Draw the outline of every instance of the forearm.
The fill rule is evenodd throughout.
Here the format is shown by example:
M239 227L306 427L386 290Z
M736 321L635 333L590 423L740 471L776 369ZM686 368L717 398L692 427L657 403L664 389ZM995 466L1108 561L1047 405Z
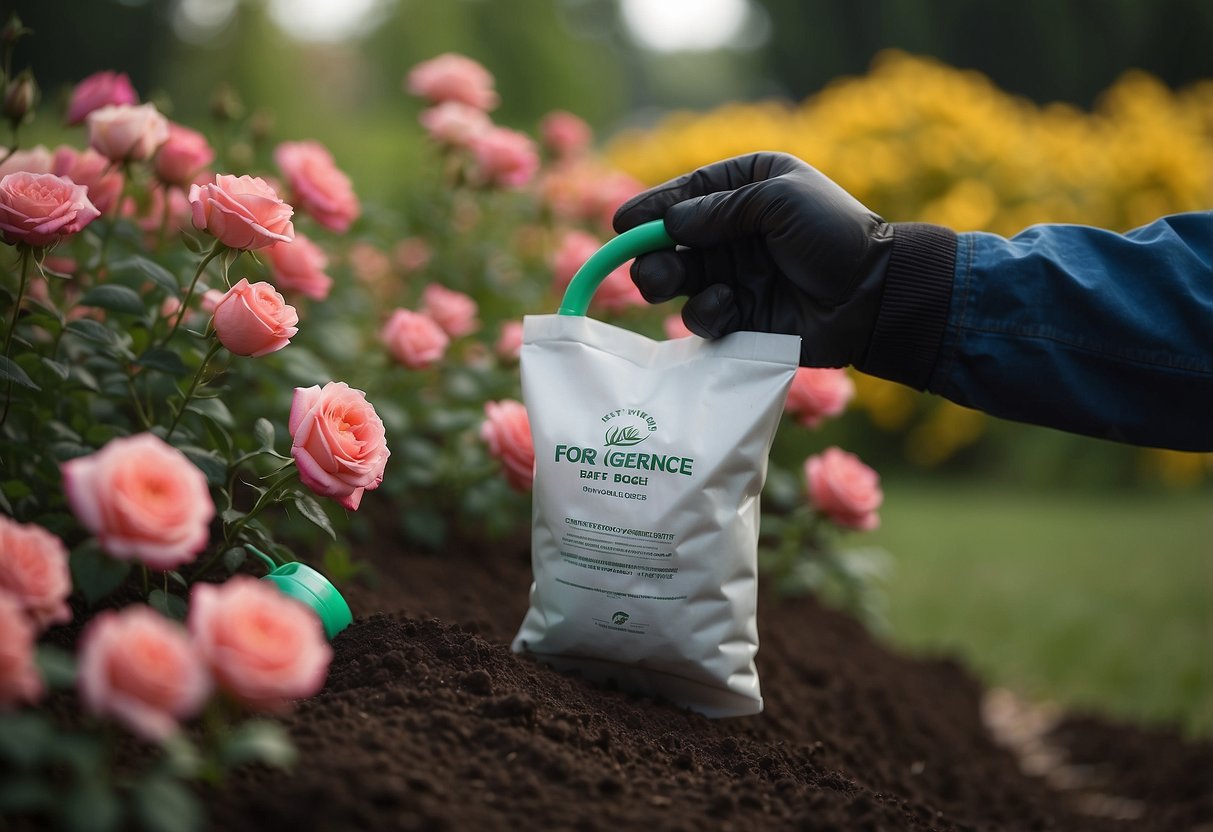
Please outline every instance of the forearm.
M936 261L925 277L889 267L894 300L910 297L918 308L899 311L903 321L921 320L920 335L939 344L929 373L890 348L897 346L888 323L892 314L883 301L870 352L861 369L930 391L997 416L1130 443L1188 450L1213 450L1213 211L1170 217L1124 235L1078 226L1038 226L1010 239L979 233L958 235L946 321L941 331L935 323L940 312L938 255L917 262ZM931 289L915 293L919 282Z

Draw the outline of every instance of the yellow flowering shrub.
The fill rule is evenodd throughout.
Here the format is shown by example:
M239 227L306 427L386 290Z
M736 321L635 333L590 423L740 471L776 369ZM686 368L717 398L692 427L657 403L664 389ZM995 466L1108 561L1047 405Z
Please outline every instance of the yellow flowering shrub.
M651 185L725 157L760 150L784 150L810 162L890 221L927 221L964 231L981 229L1009 236L1036 222L1075 222L1125 231L1169 213L1213 207L1213 79L1174 92L1145 72L1128 71L1102 94L1091 113L1066 104L1039 105L1001 90L980 73L956 69L934 60L891 51L879 55L865 76L839 79L800 104L773 102L727 104L709 112L672 114L652 129L624 132L613 141L608 154L615 165ZM908 458L923 465L935 465L983 436L984 418L972 411L882 380L857 375L857 401L878 428L905 433ZM1207 460L1153 456L1148 465L1176 482L1210 469Z

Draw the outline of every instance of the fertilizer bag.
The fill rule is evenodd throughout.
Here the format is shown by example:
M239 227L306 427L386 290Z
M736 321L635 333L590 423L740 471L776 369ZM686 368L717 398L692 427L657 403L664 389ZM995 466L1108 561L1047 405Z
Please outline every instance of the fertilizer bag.
M754 658L758 648L756 564L760 493L765 479L769 449L799 357L799 337L741 331L713 341L692 337L660 342L583 316L592 292L611 269L639 253L673 245L660 221L632 230L609 242L578 272L557 315L528 316L524 322L522 385L534 442L536 465L533 495L532 582L530 607L511 646L561 670L577 670L590 679L661 697L715 718L759 713L763 706Z

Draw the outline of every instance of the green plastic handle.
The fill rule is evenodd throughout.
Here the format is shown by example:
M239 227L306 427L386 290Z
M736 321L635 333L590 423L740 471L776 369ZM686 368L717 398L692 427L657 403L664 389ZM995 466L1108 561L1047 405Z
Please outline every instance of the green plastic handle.
M654 220L631 229L608 241L585 262L573 277L564 295L558 311L558 315L584 316L594 293L603 280L615 269L627 261L639 255L662 249L673 248L676 244L666 231L663 220Z

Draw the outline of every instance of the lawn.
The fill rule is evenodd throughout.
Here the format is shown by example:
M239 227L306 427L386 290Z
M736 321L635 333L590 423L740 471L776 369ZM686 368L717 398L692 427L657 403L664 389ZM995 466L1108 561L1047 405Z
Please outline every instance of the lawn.
M1190 733L1213 736L1213 498L1208 491L1134 494L1037 491L971 483L886 481L882 528L863 539L889 550L895 563L888 584L890 640L914 650L958 655L990 684L1005 685L1023 695L1146 722L1177 723Z

